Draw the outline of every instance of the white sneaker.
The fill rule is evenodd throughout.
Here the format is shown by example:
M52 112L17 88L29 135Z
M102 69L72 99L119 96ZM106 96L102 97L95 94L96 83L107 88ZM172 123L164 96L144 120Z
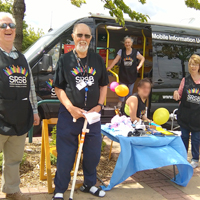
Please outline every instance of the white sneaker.
M190 163L193 168L194 169L198 167L199 165L200 164L196 161L191 161L191 163Z

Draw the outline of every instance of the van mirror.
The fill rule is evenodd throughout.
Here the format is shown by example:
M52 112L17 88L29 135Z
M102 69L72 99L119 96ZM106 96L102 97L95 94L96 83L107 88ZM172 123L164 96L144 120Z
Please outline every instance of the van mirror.
M52 72L53 70L53 61L52 56L48 54L44 54L42 59L41 62L38 63L39 71L40 72Z

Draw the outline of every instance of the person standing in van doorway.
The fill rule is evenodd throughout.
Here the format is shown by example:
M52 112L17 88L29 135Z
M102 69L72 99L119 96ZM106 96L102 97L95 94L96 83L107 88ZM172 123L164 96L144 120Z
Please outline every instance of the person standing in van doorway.
M181 136L187 151L188 151L190 133L191 133L192 157L191 165L194 168L198 167L199 163L199 156L200 134L200 56L196 55L192 55L190 59L189 60L188 67L190 75L185 78L183 78L181 82L178 90L174 91L174 98L177 102L179 100L181 101L179 106L178 113L178 124L179 124L181 128L182 136Z
M62 55L58 61L54 79L55 91L61 103L59 111L57 127L57 138L56 142L57 148L57 170L54 182L55 184L55 192L52 200L64 200L63 194L67 189L71 178L70 173L73 167L78 146L78 135L82 132L82 128L84 123L84 112L100 112L102 108L107 92L108 78L106 68L103 60L100 55L93 52L87 51L92 37L90 27L85 24L81 23L79 24L75 24L72 35L75 45L75 50L63 55ZM80 190L83 192L87 192L99 197L105 196L105 192L99 188L95 187L96 181L96 168L99 162L101 153L101 145L102 141L101 134L101 125L100 121L91 125L88 125L89 133L86 134L83 150L83 161L84 183ZM74 124L73 117L77 120Z
M38 115L36 94L35 93L35 88L30 68L25 58L13 45L16 33L16 29L15 20L10 13L0 12L0 83L0 151L3 151L2 184L2 192L6 194L6 199L19 200L30 200L31 198L21 193L19 187L20 181L19 168L24 152L25 140L27 136L27 133L33 125L38 125L40 120Z
M132 48L133 43L133 39L131 37L127 36L124 39L124 44L125 48L119 50L116 57L111 64L107 69L108 70L112 69L116 64L120 61L119 67L120 65L119 72L119 79L120 83L126 85L129 89L129 94L125 97L119 97L118 107L121 107L122 103L123 102L129 97L131 96L133 92L134 84L137 78L137 72L139 71L143 64L145 60L145 59L136 49ZM137 65L137 59L141 61L140 62L138 66Z

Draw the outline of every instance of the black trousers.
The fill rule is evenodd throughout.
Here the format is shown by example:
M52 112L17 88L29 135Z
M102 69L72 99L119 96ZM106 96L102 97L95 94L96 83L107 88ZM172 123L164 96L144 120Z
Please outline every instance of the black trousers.
M83 118L78 119L77 122L74 123L71 115L61 103L59 113L57 127L57 166L57 170L54 182L55 184L55 193L64 193L67 189L69 183L71 179L70 173L73 167L78 146L78 135L81 134L84 122ZM96 168L99 162L101 153L101 145L102 141L101 132L101 122L96 123L91 125L88 125L89 133L86 133L85 142L83 148L83 161L84 183L89 186L92 186L96 184Z

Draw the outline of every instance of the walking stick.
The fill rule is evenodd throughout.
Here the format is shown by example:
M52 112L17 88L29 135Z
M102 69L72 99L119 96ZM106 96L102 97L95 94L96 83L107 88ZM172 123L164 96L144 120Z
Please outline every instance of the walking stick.
M70 196L69 200L73 200L73 197L75 186L77 175L80 161L81 157L81 153L82 153L83 146L85 139L85 134L89 132L89 129L87 129L87 119L85 119L84 124L82 131L81 139L80 142L78 154L75 168L74 175L73 179L72 186L70 194ZM73 122L76 122L76 119L73 119Z

